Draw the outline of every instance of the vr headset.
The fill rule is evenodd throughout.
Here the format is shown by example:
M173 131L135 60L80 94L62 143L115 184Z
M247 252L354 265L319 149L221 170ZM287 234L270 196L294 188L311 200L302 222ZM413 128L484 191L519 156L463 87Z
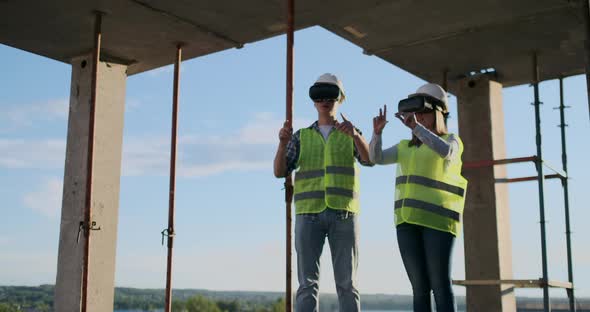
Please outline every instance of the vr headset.
M429 112L435 110L443 111L444 103L437 99L430 96L420 95L413 95L406 99L401 100L398 104L398 112Z
M311 99L315 101L322 100L335 100L339 99L340 95L340 90L338 86L332 84L326 83L317 83L310 87L309 91L309 95Z

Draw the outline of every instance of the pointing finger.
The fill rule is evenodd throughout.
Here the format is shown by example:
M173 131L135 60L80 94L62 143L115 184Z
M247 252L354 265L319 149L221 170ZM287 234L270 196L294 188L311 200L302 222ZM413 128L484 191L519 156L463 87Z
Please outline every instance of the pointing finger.
M343 113L341 113L341 118L342 116L343 121L348 122L349 120L345 117Z

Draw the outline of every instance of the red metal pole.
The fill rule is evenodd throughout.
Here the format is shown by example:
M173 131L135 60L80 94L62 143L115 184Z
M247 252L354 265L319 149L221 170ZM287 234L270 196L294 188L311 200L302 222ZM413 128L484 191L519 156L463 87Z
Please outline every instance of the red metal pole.
M170 175L169 190L169 213L167 235L167 243L168 249L166 286L165 311L167 312L171 312L172 292L172 268L173 242L175 234L174 229L175 197L175 193L177 141L177 131L178 127L177 123L178 115L178 108L179 86L181 56L182 50L181 45L178 45L177 47L174 71L173 100L172 122L171 137Z
M84 259L83 268L81 308L82 312L87 312L88 285L89 265L90 242L91 222L92 194L93 163L94 145L95 119L97 92L98 69L100 60L101 34L102 13L96 12L94 40L91 86L91 96L89 118L87 162L86 192L85 197L84 230L84 235L86 239L84 250Z
M485 167L496 165L525 162L532 161L534 161L538 158L535 156L530 156L528 157L523 157L506 159L494 160L475 161L463 163L463 169L465 169Z
M527 176L529 177L512 178L500 179L496 179L496 182L503 183L525 182L528 181L537 181L539 177L537 176ZM558 179L562 178L562 176L557 174L552 174L550 175L545 175L545 179Z
M286 277L285 312L291 312L293 307L292 300L292 222L291 207L293 192L292 178L290 174L285 180L286 221ZM287 51L286 86L286 119L290 128L292 128L293 120L293 61L294 39L294 0L287 0Z

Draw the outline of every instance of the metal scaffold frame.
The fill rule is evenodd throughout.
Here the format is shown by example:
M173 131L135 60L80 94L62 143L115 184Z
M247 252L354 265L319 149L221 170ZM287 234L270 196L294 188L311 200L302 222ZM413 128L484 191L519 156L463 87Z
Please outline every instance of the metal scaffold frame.
M535 156L495 160L465 162L462 169L467 170L499 165L528 162L534 163L537 172L536 176L513 178L496 179L494 183L509 183L531 181L537 181L538 189L539 203L542 273L542 277L538 279L518 280L456 280L452 283L456 285L469 286L510 285L516 288L543 288L543 308L545 312L551 311L549 288L562 288L566 290L569 302L569 311L576 311L573 276L573 269L570 220L567 163L565 109L563 93L563 77L559 77L560 106L556 108L560 110L560 119L562 154L562 171L551 166L543 159L540 111L541 102L539 96L539 70L537 53L533 53L533 84L534 102L533 102L535 118L536 150ZM544 183L545 179L560 179L563 189L566 235L567 263L568 267L568 282L562 282L549 280L547 260L547 252L545 220L545 194ZM555 173L544 175L545 167Z

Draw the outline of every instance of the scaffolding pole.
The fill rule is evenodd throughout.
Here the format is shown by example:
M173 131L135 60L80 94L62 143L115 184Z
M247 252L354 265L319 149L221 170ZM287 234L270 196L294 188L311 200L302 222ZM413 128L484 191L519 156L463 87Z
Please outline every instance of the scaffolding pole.
M571 236L569 202L568 179L569 178L567 164L566 139L566 135L565 130L566 126L565 119L565 108L567 108L564 104L564 98L563 77L559 77L559 86L560 104L559 108L560 114L561 143L562 147L562 163L563 171L566 173L567 177L561 179L564 194L564 198L566 237L567 258L568 268L568 280L572 285L572 289L566 289L569 300L570 311L576 312L573 282L573 263L572 259Z
M180 44L177 45L174 71L173 98L171 136L170 171L169 190L169 207L168 228L164 230L162 234L167 236L167 249L168 247L167 262L166 289L165 304L165 312L171 312L172 294L172 271L173 245L175 234L174 228L175 206L176 167L177 152L178 106L179 90L180 70L180 66L182 55L182 48Z
M551 310L549 296L549 288L546 282L548 281L547 253L546 242L545 214L544 203L544 179L542 159L542 143L541 132L540 109L541 103L539 99L539 76L538 57L537 52L533 52L533 77L534 101L536 136L537 159L535 163L538 177L539 204L540 218L541 246L542 260L542 278L544 282L543 289L543 304L545 312L550 312Z
M294 0L287 0L287 10L286 14L287 20L287 34L286 57L286 118L289 128L292 128L293 122L293 66L294 38ZM291 312L293 308L292 297L292 217L291 206L293 195L293 187L291 174L285 178L285 183L286 223L286 261L285 270L286 278L285 301L285 312Z

